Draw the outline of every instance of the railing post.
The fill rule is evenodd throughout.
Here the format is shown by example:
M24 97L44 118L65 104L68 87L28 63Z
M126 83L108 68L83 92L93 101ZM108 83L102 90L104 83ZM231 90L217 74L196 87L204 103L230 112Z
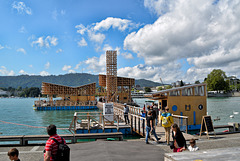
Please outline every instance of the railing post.
M87 116L88 122L88 133L90 133L90 116L89 115Z
M119 133L119 115L117 115L117 130Z
M140 117L138 117L138 131L140 135Z
M131 134L133 134L133 115L129 115L131 116Z
M145 119L143 117L143 136L145 136Z
M136 123L136 116L133 117L135 117L134 121L135 129L135 133L137 131L136 126L137 128Z
M103 131L104 133L105 131L105 122L104 115L102 115L102 121L103 127L102 125Z

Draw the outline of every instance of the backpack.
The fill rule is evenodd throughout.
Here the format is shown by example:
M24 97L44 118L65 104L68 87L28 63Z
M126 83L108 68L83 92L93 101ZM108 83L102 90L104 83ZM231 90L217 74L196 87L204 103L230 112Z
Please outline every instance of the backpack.
M162 124L165 125L169 124L168 123L168 121L167 117L164 116L162 120Z
M57 154L51 157L55 160L53 161L70 161L70 149L65 143L64 145L64 141L62 137L61 136L62 142L63 143L59 143L55 138L50 138L58 144L58 147Z

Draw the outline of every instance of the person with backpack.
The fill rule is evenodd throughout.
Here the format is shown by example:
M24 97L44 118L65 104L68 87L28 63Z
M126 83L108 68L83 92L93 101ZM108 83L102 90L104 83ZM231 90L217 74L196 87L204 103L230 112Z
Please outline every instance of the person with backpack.
M57 130L56 126L51 124L47 128L47 132L50 137L49 138L46 143L44 153L44 161L69 161L70 159L70 149L66 144L66 143L65 139L61 137L57 134Z
M173 118L171 114L172 113L167 112L169 111L169 108L167 107L165 107L165 113L164 111L161 115L160 121L161 120L163 128L164 126L165 132L165 136L167 144L170 145L169 143L170 139L170 132L171 126L173 123Z

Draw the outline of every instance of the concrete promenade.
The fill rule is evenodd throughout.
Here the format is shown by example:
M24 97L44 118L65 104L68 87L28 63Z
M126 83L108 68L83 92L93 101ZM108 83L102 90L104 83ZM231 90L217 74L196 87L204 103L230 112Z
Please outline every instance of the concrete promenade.
M217 137L211 136L209 141L205 135L199 140L197 140L197 145L201 150L197 152L192 152L172 153L172 150L164 143L157 144L155 141L150 141L151 144L145 144L144 139L129 140L119 141L104 141L100 140L95 142L82 143L74 144L69 144L71 151L71 161L85 161L89 160L102 161L118 161L122 160L127 161L144 161L148 160L155 161L164 161L164 156L171 156L173 160L192 160L196 158L206 160L221 160L225 157L231 156L231 160L239 160L240 156L238 152L240 148L240 133L234 133L236 134L221 135L217 135ZM25 146L17 147L20 152L20 156L19 156L22 161L43 161L43 152L44 146L35 145L33 146ZM8 161L7 151L13 147L0 147L0 161Z

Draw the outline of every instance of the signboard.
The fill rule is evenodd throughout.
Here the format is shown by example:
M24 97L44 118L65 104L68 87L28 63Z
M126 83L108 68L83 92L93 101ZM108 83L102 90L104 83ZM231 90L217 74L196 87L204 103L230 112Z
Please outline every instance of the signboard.
M203 116L202 119L201 127L200 134L200 138L201 136L202 131L203 132L207 132L207 136L209 132L214 132L215 134L213 124L212 123L211 116ZM208 137L209 139L209 136Z
M103 115L105 115L105 119L108 121L114 121L113 114L114 116L113 107L113 103L103 103Z

